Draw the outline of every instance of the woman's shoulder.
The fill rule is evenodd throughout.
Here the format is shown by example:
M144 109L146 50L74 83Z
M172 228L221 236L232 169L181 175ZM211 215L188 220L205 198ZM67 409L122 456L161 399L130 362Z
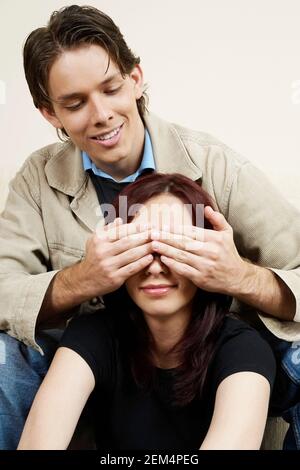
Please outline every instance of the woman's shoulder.
M265 339L264 340L258 331L244 322L232 316L226 316L217 342L216 350L212 366L213 375L215 376L215 382L217 385L225 378L229 375L239 372L246 371L259 373L267 378L272 386L274 380L276 367L274 355L270 346Z
M114 313L110 310L104 308L96 311L92 313L84 313L80 315L73 317L68 323L68 328L75 328L94 329L99 330L114 329L116 321Z
M100 343L103 345L112 345L115 341L117 337L117 323L114 313L105 309L101 309L91 314L83 314L75 317L70 320L60 342L63 347L66 343L70 344L74 343L83 345L88 348L94 343Z
M229 315L225 317L225 319L217 343L215 358L216 363L220 362L224 365L226 362L233 366L239 367L246 364L263 365L273 367L275 361L273 352L268 342L259 334L261 333L245 322L233 316Z
M219 343L227 342L226 341L237 336L246 337L250 335L259 338L261 338L258 331L253 328L252 326L231 314L227 314L225 318L220 333L219 339Z
M72 350L82 357L91 369L95 377L96 383L110 384L119 359L118 348L118 343L116 323L113 313L104 309L102 309L91 314L84 314L72 319L69 323L64 333L60 342L60 347L64 347Z

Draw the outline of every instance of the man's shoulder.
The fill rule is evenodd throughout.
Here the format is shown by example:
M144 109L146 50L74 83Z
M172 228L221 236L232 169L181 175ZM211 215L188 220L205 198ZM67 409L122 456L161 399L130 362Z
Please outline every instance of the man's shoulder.
M176 123L170 123L174 128L187 149L200 149L204 152L212 152L218 154L222 154L225 158L229 158L235 161L235 163L239 165L247 162L247 159L242 156L230 147L213 135L209 133L188 128Z
M152 113L149 113L147 121L150 125L155 134L166 135L175 134L188 153L192 158L195 153L201 155L203 159L214 154L223 155L224 159L229 159L238 166L242 165L244 163L248 162L248 160L235 151L223 142L210 133L198 130L192 129L177 123L167 121Z
M31 153L24 163L20 170L21 171L30 165L33 165L39 167L43 167L52 159L54 159L62 154L66 153L66 152L70 151L73 146L70 142L56 142L38 149Z
M38 181L46 180L47 166L55 164L55 162L66 157L66 155L74 152L74 146L71 141L69 142L56 142L38 149L29 155L17 172L12 182L18 184L23 180L27 182L27 184L34 184Z
M226 148L226 145L210 133L198 130L193 129L174 122L170 122L169 124L174 127L179 136L184 140L194 142L203 145L215 145Z

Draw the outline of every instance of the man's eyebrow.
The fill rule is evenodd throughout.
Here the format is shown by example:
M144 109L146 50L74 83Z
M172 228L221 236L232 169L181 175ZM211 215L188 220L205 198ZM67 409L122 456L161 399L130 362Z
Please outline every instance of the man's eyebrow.
M58 102L62 102L70 100L75 98L79 98L83 96L83 93L77 92L73 92L73 93L62 95L58 97L56 101ZM102 86L107 84L111 82L115 79L119 77L122 74L119 72L116 73L108 77L99 84L99 86Z

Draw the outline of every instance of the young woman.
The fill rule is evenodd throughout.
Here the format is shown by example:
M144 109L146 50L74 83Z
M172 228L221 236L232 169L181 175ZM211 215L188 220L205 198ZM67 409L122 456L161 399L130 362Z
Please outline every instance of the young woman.
M163 175L157 173L140 179L126 188L121 195L127 197L127 216L136 208L128 221L150 226L148 243L153 243L153 254L146 269L131 277L116 293L106 296L106 309L95 314L77 317L69 323L48 373L38 392L28 417L18 449L67 449L82 410L92 392L97 436L97 448L102 449L259 449L267 417L269 398L275 374L275 363L271 350L254 329L229 315L230 299L224 295L199 290L187 277L175 275L155 250L155 243L150 241L154 231L159 231L164 241L175 231L188 243L192 233L206 237L213 228L204 219L204 229L195 227L202 206L213 206L210 198L196 183L181 175ZM117 217L122 211L117 201L116 206ZM117 229L117 224L111 224L107 230ZM167 218L167 231L162 233Z

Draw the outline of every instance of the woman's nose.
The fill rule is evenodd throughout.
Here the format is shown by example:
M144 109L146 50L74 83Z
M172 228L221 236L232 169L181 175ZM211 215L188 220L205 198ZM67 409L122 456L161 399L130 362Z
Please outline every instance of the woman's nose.
M159 255L157 254L153 254L154 259L153 260L149 266L146 269L147 274L158 275L162 273L165 274L169 271L168 270L167 266L162 263Z

